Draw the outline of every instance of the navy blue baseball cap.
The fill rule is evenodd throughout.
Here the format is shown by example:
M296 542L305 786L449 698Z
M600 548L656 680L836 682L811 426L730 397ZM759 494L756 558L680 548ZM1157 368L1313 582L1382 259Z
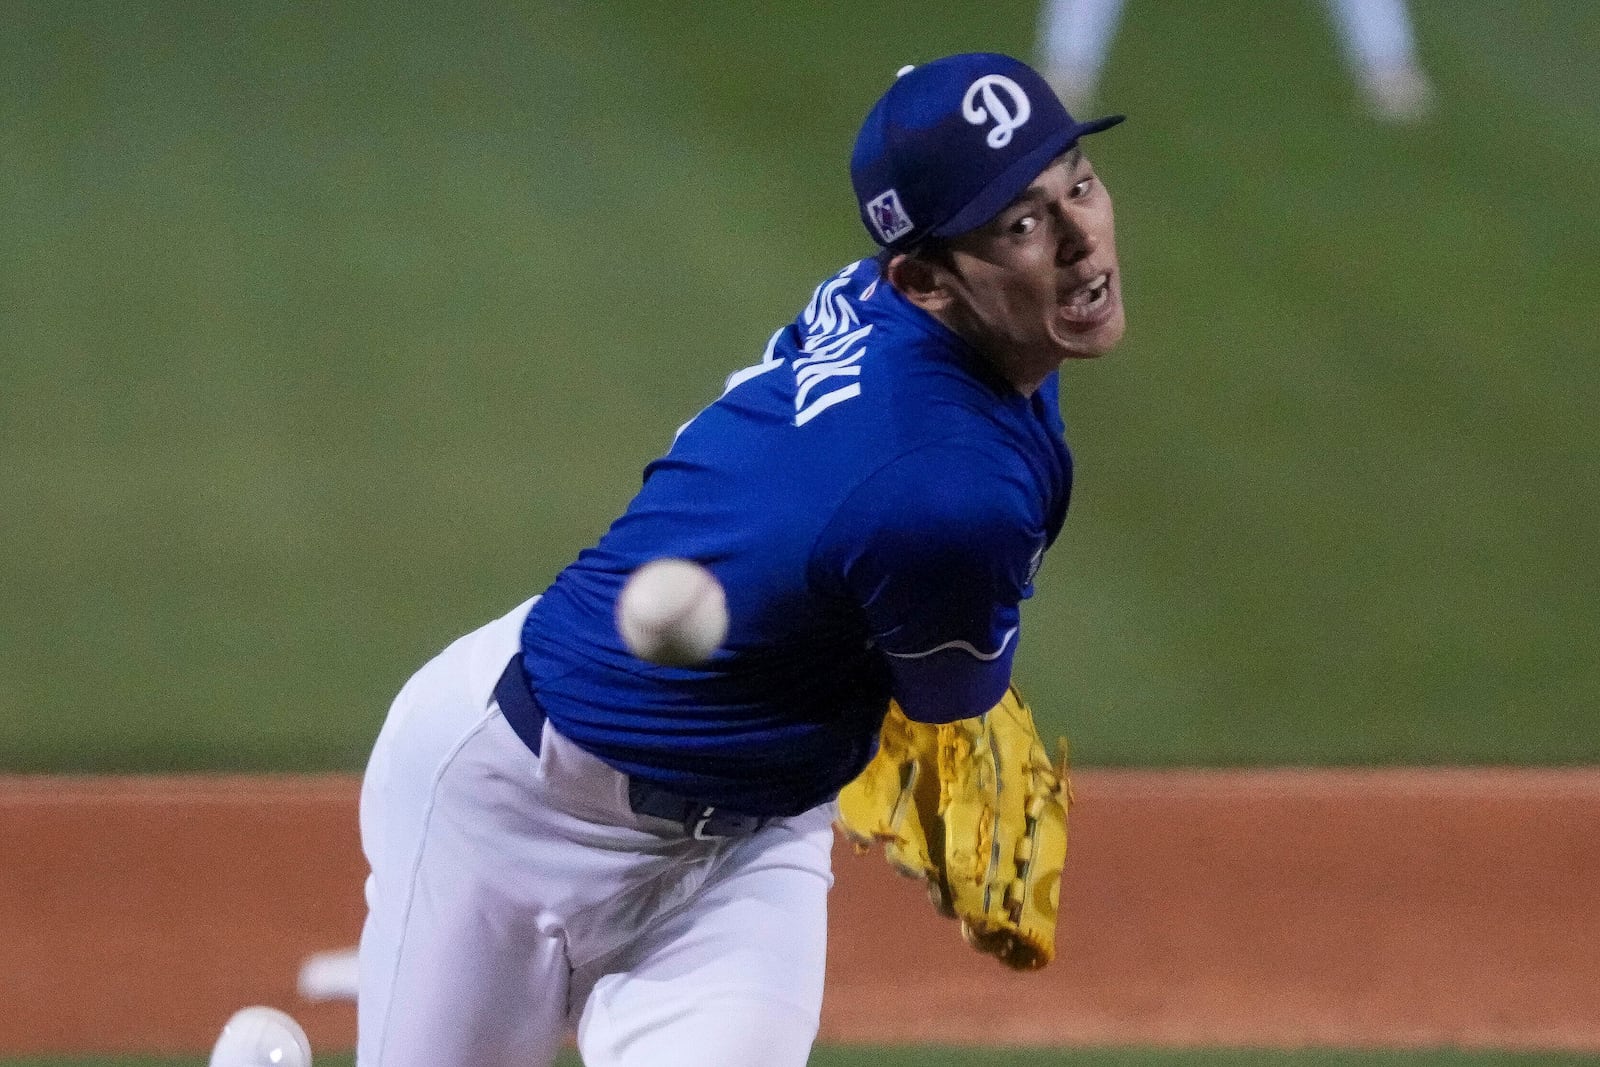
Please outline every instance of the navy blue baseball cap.
M1124 120L1120 115L1082 121L1072 118L1043 77L1018 59L995 53L965 53L904 69L893 85L878 99L861 126L851 159L851 175L863 222L878 245L894 251L906 251L929 237L951 237L983 225L1026 189L1053 159L1073 146L1081 136L1106 129Z

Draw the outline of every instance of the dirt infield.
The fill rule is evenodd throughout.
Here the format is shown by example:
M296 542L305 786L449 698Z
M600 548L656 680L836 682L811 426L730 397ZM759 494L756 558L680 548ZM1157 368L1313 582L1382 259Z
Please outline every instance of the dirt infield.
M1483 1046L1600 1051L1600 769L1552 771L1080 772L1063 918L1064 960L1036 975L1015 976L966 950L953 926L931 914L916 887L839 847L823 1034L830 1041L1044 1044ZM0 778L0 989L0 1054L204 1050L227 1014L244 1003L269 1002L296 1013L321 1049L350 1046L355 1012L349 1004L307 1004L294 994L298 963L310 952L353 944L361 922L363 869L355 829L356 781L346 777L211 777L159 779ZM904 1007L913 982L919 1012Z

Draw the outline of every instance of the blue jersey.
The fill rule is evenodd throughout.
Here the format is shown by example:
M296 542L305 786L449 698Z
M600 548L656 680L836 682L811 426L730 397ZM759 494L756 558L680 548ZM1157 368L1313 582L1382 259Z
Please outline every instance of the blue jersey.
M1032 397L1022 397L952 331L900 295L869 259L851 265L819 287L800 316L773 336L760 363L730 376L724 395L681 428L668 454L648 465L640 492L603 538L564 570L529 613L522 635L524 665L546 716L562 734L621 771L688 796L753 815L792 815L829 799L868 762L890 696L913 718L938 722L980 714L1004 695L1018 638L1019 606L1065 518L1072 476L1053 374ZM707 664L689 670L652 665L630 655L614 627L615 601L629 573L650 560L667 556L693 559L709 567L726 589L731 624L725 644Z

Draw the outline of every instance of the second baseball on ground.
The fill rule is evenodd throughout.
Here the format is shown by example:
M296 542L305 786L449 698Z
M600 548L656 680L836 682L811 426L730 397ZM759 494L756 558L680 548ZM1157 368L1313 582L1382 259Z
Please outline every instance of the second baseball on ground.
M312 1053L304 1031L296 1020L282 1010L260 1005L241 1008L229 1018L213 1048L208 1067L312 1067Z
M726 638L729 622L725 593L718 579L706 568L688 559L660 558L641 566L630 576L616 603L616 627L632 654L652 663L670 666L691 666L706 662Z

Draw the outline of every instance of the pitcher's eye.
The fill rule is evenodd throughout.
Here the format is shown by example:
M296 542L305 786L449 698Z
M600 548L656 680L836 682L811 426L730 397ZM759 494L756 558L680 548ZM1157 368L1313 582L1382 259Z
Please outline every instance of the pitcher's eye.
M1069 195L1074 199L1080 199L1088 194L1093 184L1093 178L1087 178L1074 184Z
M1031 215L1024 215L1015 220L1009 227L1010 232L1020 235L1025 235L1032 232L1036 228L1038 221L1036 217Z

